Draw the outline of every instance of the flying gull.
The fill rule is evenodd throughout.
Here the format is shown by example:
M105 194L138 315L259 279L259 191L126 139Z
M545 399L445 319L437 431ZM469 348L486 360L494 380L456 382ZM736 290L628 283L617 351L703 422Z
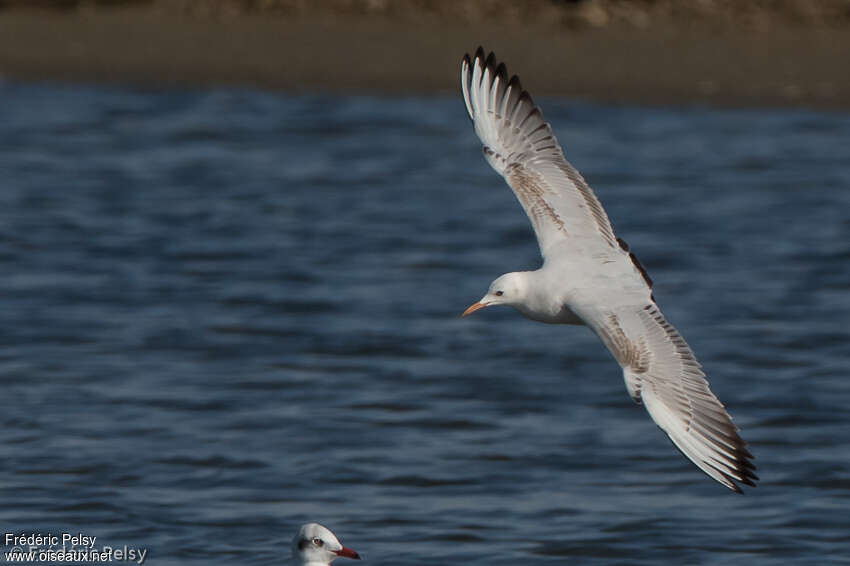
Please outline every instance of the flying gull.
M707 475L740 494L738 483L755 487L755 466L736 425L712 391L691 348L663 315L652 295L652 281L624 241L616 237L606 212L580 173L567 161L549 124L515 75L509 79L505 65L479 48L474 57L464 56L461 67L461 84L465 104L489 164L505 178L531 221L544 261L540 270L508 273L494 280L484 297L465 311L462 317L492 305L510 305L530 319L547 323L587 325L598 335L622 368L628 394L638 403L643 403L652 419L670 438L676 447Z

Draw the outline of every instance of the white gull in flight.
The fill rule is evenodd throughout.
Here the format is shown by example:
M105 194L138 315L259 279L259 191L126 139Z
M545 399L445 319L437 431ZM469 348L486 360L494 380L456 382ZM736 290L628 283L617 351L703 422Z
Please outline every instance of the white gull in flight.
M338 557L344 557L360 560L358 553L342 545L332 531L317 523L310 523L302 526L292 542L293 556L297 557L301 566L327 566Z
M712 391L690 347L664 316L652 296L651 281L624 241L616 237L605 210L579 172L567 161L549 125L515 75L509 79L505 66L479 48L473 58L466 54L461 65L461 84L465 103L489 164L506 179L532 223L544 261L537 271L507 273L494 280L485 296L466 310L462 317L492 305L510 305L530 319L548 323L586 324L599 336L622 368L627 391L636 402L643 403L653 420L670 438L677 448L706 474L736 492L742 493L736 482L755 487L753 459L727 411Z

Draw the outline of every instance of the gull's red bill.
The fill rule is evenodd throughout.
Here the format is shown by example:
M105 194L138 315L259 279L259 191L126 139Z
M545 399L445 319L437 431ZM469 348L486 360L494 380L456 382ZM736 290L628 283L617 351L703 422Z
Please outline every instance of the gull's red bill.
M359 560L360 558L359 554L353 550L344 546L339 550L334 552L339 556L345 557L349 558Z

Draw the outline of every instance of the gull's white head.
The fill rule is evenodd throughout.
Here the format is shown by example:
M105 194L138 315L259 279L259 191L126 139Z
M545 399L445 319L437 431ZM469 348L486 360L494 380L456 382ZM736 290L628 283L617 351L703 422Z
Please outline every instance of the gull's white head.
M519 306L524 302L528 291L528 272L511 272L503 275L493 281L484 297L476 303L474 303L463 312L461 317L467 316L485 307L496 305L502 305Z
M310 523L302 526L293 540L293 555L298 558L303 566L326 566L340 556L359 560L360 556L353 550L342 545L332 531L317 523Z

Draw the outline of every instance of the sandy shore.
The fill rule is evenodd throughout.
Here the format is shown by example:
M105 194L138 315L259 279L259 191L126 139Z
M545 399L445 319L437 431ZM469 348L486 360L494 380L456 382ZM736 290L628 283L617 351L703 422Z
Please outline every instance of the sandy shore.
M493 12L478 18L426 9L401 12L387 8L376 10L312 10L305 4L272 10L248 9L260 5L244 3L228 11L189 1L132 2L115 5L70 2L71 9L37 8L8 1L0 4L0 73L7 78L39 80L110 81L158 84L204 85L209 84L248 85L301 91L420 92L456 92L459 58L479 44L496 51L535 93L574 96L607 101L647 103L704 103L724 105L794 105L842 109L850 109L850 26L774 19L765 24L669 18L605 15L582 8L581 19L572 22L551 1L531 17Z

